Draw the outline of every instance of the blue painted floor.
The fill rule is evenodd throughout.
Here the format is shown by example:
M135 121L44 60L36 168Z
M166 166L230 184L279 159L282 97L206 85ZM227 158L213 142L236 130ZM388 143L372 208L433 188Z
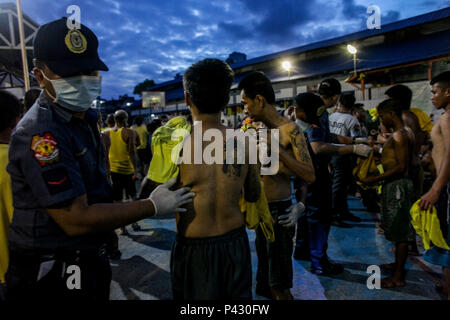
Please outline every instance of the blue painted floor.
M344 273L331 277L317 276L309 272L309 262L293 260L294 272L294 285L292 292L295 299L302 300L441 300L442 298L435 290L435 283L442 278L442 269L424 262L421 256L408 258L407 266L408 272L406 278L407 283L405 287L393 289L369 290L366 283L370 274L366 273L368 266L392 262L394 257L392 250L393 246L390 242L386 241L383 235L376 232L377 216L366 212L359 199L350 197L349 205L352 212L364 220L360 223L352 223L352 228L340 228L332 227L329 239L328 255L335 261L343 264L345 268ZM111 300L144 300L171 299L170 276L170 254L171 244L175 236L175 226L174 219L148 219L138 222L143 230L135 232L128 226L129 236L119 236L119 247L122 253L120 260L112 260L113 279L111 287ZM253 284L254 290L257 259L254 243L255 232L250 230L248 232L252 252ZM254 299L259 300L265 299L254 294ZM419 242L419 251L423 254L423 248ZM389 274L382 274L383 278Z

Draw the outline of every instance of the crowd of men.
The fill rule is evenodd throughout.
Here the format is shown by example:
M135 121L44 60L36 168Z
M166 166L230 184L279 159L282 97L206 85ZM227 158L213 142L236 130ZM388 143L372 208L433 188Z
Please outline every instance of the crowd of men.
M395 85L386 91L386 99L378 105L374 114L380 120L370 131L364 105L355 104L355 94L343 92L338 80L331 78L321 81L317 91L298 94L289 110L279 111L270 79L263 72L253 72L245 76L238 85L247 117L242 123L242 129L255 128L257 147L271 150L272 144L278 144L278 170L272 174L261 175L262 162L251 162L253 150L246 144L241 161L214 163L194 159L196 151L205 152L211 148L205 139L186 139L190 132L217 132L228 139L227 128L221 121L221 113L228 102L235 75L227 63L216 59L205 59L194 64L184 73L183 82L186 102L192 118L178 117L156 120L147 124L138 116L130 127L128 115L123 109L107 116L105 129L99 114L89 107L101 90L100 71L109 71L97 54L98 38L86 27L68 30L65 18L42 25L34 39L34 74L42 90L25 112L14 96L0 90L0 105L5 110L0 129L0 283L0 298L9 300L28 299L109 299L111 272L109 260L120 258L117 233L127 234L127 225L138 231L138 221L153 216L176 216L177 235L172 247L170 266L173 298L179 300L252 299L252 274L250 249L246 226L255 229L257 258L256 294L274 300L291 300L293 283L292 259L311 261L311 272L320 276L334 275L343 272L343 266L332 261L327 252L330 226L347 228L349 222L359 223L361 219L350 212L347 202L348 193L361 197L368 210L381 213L380 233L395 244L395 262L381 266L393 274L380 282L384 289L405 286L405 265L408 254L418 249L410 212L416 200L422 211L430 215L436 206L441 235L449 245L450 121L450 72L441 73L431 80L432 103L444 113L433 125L430 118L411 106L412 92L406 85ZM426 261L443 267L445 282L442 289L448 297L450 282L450 255L448 250L433 243L423 256ZM81 269L81 286L75 290L68 288L67 281L71 274L66 269L75 264ZM173 151L179 143L182 147L177 154L191 160L173 163ZM177 144L173 143L172 134L177 129L188 131ZM223 142L223 152L228 153L227 147L238 148L233 137ZM276 136L258 134L267 129L279 131ZM258 222L250 227L250 221L255 213Z

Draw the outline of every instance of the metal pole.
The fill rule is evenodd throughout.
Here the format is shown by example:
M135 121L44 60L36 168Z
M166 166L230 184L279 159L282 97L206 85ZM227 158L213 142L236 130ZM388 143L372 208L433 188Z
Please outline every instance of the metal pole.
M354 61L354 73L356 76L357 70L357 63L356 54L353 55Z
M26 51L26 47L24 34L23 19L21 3L21 0L16 0L17 11L19 30L21 49L23 68L24 79L25 87L25 92L27 92L30 88L30 84L28 70L28 63Z

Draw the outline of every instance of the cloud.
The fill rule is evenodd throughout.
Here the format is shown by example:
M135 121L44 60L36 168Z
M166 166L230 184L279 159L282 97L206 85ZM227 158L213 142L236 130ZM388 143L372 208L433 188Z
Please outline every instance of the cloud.
M99 54L111 70L103 75L103 97L110 98L126 93L131 94L135 85L146 79L152 79L158 83L173 79L176 73L181 73L194 62L207 57L226 59L231 52L236 51L245 53L249 59L306 44L366 29L367 6L371 4L372 0L303 0L151 0L60 0L51 2L50 0L35 0L22 2L24 12L37 22L42 24L66 15L66 8L73 3L81 8L81 21L92 29L99 39ZM435 10L450 4L448 0L425 0L412 6L409 1L403 0L395 1L379 0L382 11L382 24ZM0 0L0 2L9 2L12 0Z

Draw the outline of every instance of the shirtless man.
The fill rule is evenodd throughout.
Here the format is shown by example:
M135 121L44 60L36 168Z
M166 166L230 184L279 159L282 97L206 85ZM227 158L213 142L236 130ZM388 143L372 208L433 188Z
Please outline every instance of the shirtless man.
M249 165L247 149L245 164L205 164L205 159L199 164L194 164L194 154L197 147L203 152L210 143L204 143L200 146L196 145L195 131L201 128L202 135L206 130L219 130L225 138L227 128L221 124L221 111L229 102L229 93L233 80L233 70L225 63L216 59L206 59L192 65L185 73L183 81L186 105L190 108L194 121L190 143L191 159L185 160L189 144L184 145L182 162L179 167L179 177L181 185L190 186L197 196L184 215L176 215L177 236L172 248L171 261L171 274L173 295L176 300L252 299L252 274L250 248L245 226L244 217L239 208L239 201L242 190L247 201L256 202L261 194L257 164Z
M393 270L393 276L381 280L381 286L384 288L400 287L405 285L405 266L408 253L408 243L415 239L415 233L410 221L410 216L409 211L413 202L413 194L414 186L411 178L412 164L412 158L414 155L414 140L405 128L402 118L402 112L401 105L397 100L389 99L382 102L378 107L378 112L381 123L389 132L393 132L383 147L381 160L384 172L383 174L376 176L369 176L361 182L368 185L383 181L381 200L381 212L383 229L386 239L395 243L395 262L382 266Z
M282 116L275 109L275 95L270 80L261 72L254 72L245 77L240 83L238 87L241 91L241 97L244 107L255 121L261 121L269 129L279 129L279 142L272 141L272 143L279 143L279 157L280 163L278 172L274 175L263 176L264 191L268 201L270 210L274 221L275 242L269 243L266 239L260 227L256 232L256 245L258 257L257 286L257 294L279 300L284 299L292 299L291 293L293 273L292 268L293 239L295 231L295 225L301 212L304 208L302 202L292 207L291 196L291 184L290 177L294 175L309 184L315 181L314 169L304 136L296 124Z
M414 176L412 177L415 186L414 195L414 201L420 198L423 193L423 187L424 173L420 161L419 155L422 145L424 145L429 138L427 132L423 131L416 115L410 110L412 98L412 91L407 86L399 84L388 89L385 93L386 97L388 98L397 100L401 105L402 111L402 119L406 127L411 129L415 139L415 150L413 160L413 165L414 169L413 172Z
M433 143L432 157L436 168L437 177L431 188L421 199L420 206L422 210L428 210L435 204L440 224L442 233L448 244L450 245L449 213L450 209L449 199L450 185L449 187L450 177L450 72L448 71L437 76L431 81L432 89L432 102L436 109L445 111L434 126L431 134L431 138ZM428 262L442 266L446 282L443 290L450 301L450 252L446 250L434 246L424 254L424 259Z

